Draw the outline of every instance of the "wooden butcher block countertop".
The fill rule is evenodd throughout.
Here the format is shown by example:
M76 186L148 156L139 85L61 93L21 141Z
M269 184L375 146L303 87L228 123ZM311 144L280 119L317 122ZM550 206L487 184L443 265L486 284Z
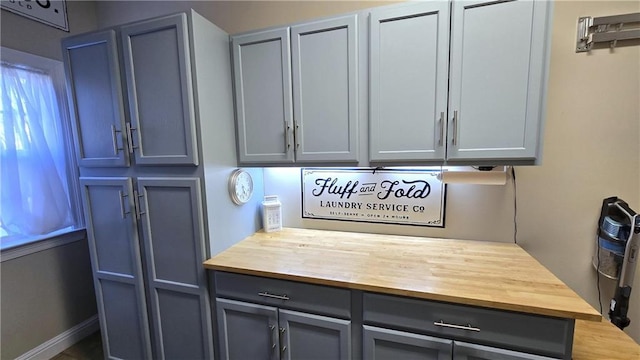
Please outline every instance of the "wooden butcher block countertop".
M218 270L389 294L558 317L597 321L602 319L601 314L516 244L343 232L286 228L281 231L268 233L260 231L203 263L207 269Z
M611 323L606 320L601 322L577 320L575 326L572 359L575 360L640 360L640 346L634 340Z

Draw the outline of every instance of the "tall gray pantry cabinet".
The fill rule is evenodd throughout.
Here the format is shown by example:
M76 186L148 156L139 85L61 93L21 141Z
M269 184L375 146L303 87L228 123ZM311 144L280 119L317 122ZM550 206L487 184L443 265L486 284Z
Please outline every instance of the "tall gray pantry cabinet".
M196 13L192 11L133 23L93 33L66 38L62 42L76 147L81 175L80 179L105 356L111 359L204 359L213 357L212 324L205 272L202 263L208 256L214 230L226 225L212 214L217 211L227 212L226 179L218 176L236 165L234 143L223 140L234 136L228 35ZM256 230L254 224L247 224L246 229L232 230L239 239ZM206 206L215 203L216 210Z

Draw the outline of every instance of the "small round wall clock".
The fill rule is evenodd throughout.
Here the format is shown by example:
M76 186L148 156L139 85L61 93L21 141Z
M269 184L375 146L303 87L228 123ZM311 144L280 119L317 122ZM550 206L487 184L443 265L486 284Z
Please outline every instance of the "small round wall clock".
M247 171L240 169L235 169L232 173L229 179L229 190L231 199L235 204L240 205L246 203L250 200L253 193L253 183L251 175Z

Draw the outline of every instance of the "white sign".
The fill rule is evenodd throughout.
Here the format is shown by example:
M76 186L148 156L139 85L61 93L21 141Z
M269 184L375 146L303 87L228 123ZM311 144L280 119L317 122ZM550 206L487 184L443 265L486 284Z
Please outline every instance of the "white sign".
M0 1L2 9L6 10L63 30L69 31L68 21L66 7L66 0L2 0Z
M319 169L303 168L302 173L303 192L302 205L303 218L310 218L369 222L444 227L445 186L438 178L439 171L421 170L355 170Z

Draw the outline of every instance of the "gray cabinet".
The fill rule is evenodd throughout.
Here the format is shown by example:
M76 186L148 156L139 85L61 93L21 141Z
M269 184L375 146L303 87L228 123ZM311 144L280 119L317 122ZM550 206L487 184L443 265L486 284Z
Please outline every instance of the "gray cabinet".
M259 163L263 162L292 163L294 158L293 120L289 28L278 29L233 37L233 55L235 90L238 154L240 163Z
M141 226L146 269L146 280L150 309L156 357L170 359L182 358L189 359L208 359L213 355L211 326L206 274L201 264L206 258L203 210L199 178L137 178L138 189L136 194Z
M63 50L75 139L77 144L79 165L91 167L115 167L130 166L130 157L134 157L137 165L198 165L198 159L191 67L187 14L177 14L100 32L75 36L62 41ZM125 121L125 105L129 111L129 121ZM120 52L123 60L121 72L119 60ZM121 41L118 47L117 34ZM125 95L129 100L124 102Z
M229 360L236 359L341 359L346 360L351 358L350 321L251 303L218 298L216 302L218 321L219 346L221 358Z
M455 343L453 348L454 360L484 359L477 354L487 354L473 351L481 348L490 353L519 356L505 359L570 359L573 337L573 320L455 304L365 292L363 296L363 321L365 325L365 340L368 326L406 332L413 335L405 336L422 335L459 343L461 348L456 352ZM489 356L485 359L503 359ZM391 331L397 336L403 335ZM369 342L368 347L374 346Z
M239 160L241 164L334 163L356 164L358 160L357 49L356 15L352 15L273 30L233 36L234 72Z
M279 359L279 342L277 314L277 308L273 307L218 298L216 302L218 325L218 346L221 358L229 360L238 359L238 360L247 359L264 360Z
M94 33L81 35L64 40L62 44L69 98L70 112L72 118L78 164L84 167L98 167L129 166L129 161L126 132L126 125L116 34L113 29Z
M419 334L364 325L363 333L364 347L364 360L393 360L397 359L410 360L528 360L549 360L553 358L509 350L498 348L462 342Z
M203 220L199 178L137 178L135 191L130 178L101 178L81 177L83 198L102 329L107 357L128 359L151 358L151 332L154 340L153 357L163 359L179 358L200 359L210 358L213 352L210 313L205 273L200 264L205 260ZM138 240L141 232L143 241Z
M349 290L282 280L223 272L215 272L212 290L216 295L217 331L219 355L223 359L352 359L351 306L351 295Z
M291 33L294 114L296 146L296 160L304 162L319 162L323 161L340 162L358 162L357 135L358 122L357 89L357 49L356 14L307 24L292 26Z
M216 346L222 359L337 359L362 358L366 360L401 359L460 360L526 360L571 359L574 320L390 295L270 278L219 271L214 271L210 291L216 296L217 336Z
M430 160L445 160L445 134L447 103L449 37L449 2L439 1L372 10L370 16L369 120L370 132L369 136L370 158L371 162L400 161L412 162Z
M401 4L372 9L355 14L234 36L233 45L238 163L245 165L329 164L334 165L438 164L465 165L536 164L540 158L545 112L552 2L543 1L478 1L454 0ZM369 15L368 46L358 44L358 18ZM370 151L368 161L359 158L359 143ZM368 90L368 113L357 101Z
M130 178L114 177L110 178L81 178L80 180L93 274L105 354L107 359L135 359L150 358L152 353L142 268L140 240L137 230L137 222L135 211L133 186Z
M178 14L124 26L120 29L129 102L131 147L138 164L177 164L198 165L198 155L195 137L195 121L191 75L191 66L189 53L188 24L186 14Z
M364 349L364 354L363 359L368 360L393 360L397 359L416 360L450 360L452 356L452 347L453 341L429 336L365 325L363 333Z
M279 309L280 336L282 337L281 358L286 360L305 359L315 359L319 360L330 359L346 360L351 359L351 344L350 321L346 320L289 310Z
M515 159L535 160L540 154L543 119L545 115L545 92L547 73L551 1L523 1L510 2L476 1L453 1L452 8L449 109L448 146L447 158L452 161L465 160Z
M92 129L99 129L107 135L107 145L92 137L76 136L79 146L96 146L114 158L114 147L123 148L117 155L130 160L130 166L110 167L116 161L92 154L80 169L85 215L105 351L107 358L132 359L213 359L213 331L211 305L203 261L210 256L210 248L222 249L257 231L258 215L255 211L260 193L242 209L232 203L228 195L227 178L236 157L234 152L233 103L228 34L192 11L186 14L171 15L119 27L114 29L63 40L72 97L71 105L85 110L77 111L85 116L76 122L76 130L93 136ZM123 88L130 100L115 104L129 106L131 118L100 116L108 94L116 92L100 73L121 66L131 89ZM117 61L117 39L121 42L121 63ZM111 80L118 82L121 76L114 69ZM114 132L110 132L111 124L116 124ZM203 150L198 155L196 144ZM91 63L98 67L92 72Z
M453 349L453 360L551 360L552 358L519 352L479 345L455 341Z
M540 157L542 129L544 121L551 3L543 1L456 1L448 2L431 2L371 10L370 18L370 162L475 164L489 163L532 164Z

